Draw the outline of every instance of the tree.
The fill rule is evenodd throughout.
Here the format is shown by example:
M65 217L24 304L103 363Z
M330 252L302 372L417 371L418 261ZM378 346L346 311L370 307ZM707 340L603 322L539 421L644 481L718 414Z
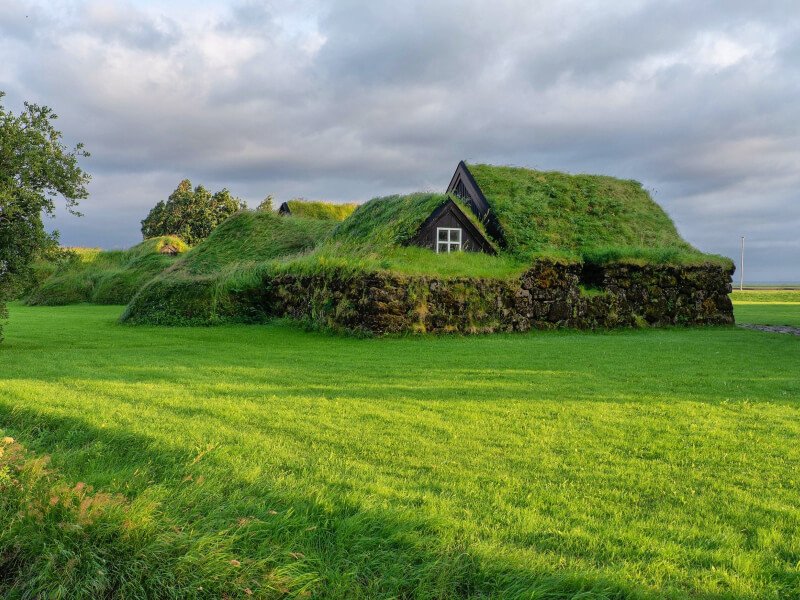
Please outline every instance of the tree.
M192 190L192 183L187 179L183 179L166 201L159 201L141 223L141 229L144 239L165 235L178 235L191 246L208 237L216 226L234 213L246 207L245 203L231 195L227 188L212 194L200 184Z
M78 166L78 158L90 156L81 143L70 150L62 142L62 134L54 128L53 123L58 117L50 108L26 102L22 111L18 115L6 110L2 103L4 93L0 91L0 318L5 318L7 314L4 302L23 279L30 275L31 264L34 259L57 245L57 233L49 234L45 231L42 219L44 214L53 216L58 198L63 199L68 210L78 216L76 208L78 201L88 196L87 185L91 177Z
M269 194L260 202L256 209L257 211L261 211L270 212L274 210L273 204L274 198L272 194Z

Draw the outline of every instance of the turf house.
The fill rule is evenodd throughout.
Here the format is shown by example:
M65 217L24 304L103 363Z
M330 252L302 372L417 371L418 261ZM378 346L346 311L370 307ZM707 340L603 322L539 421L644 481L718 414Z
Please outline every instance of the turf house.
M282 203L278 210L279 214L285 216L293 215L326 220L341 221L348 217L358 205L354 203L338 204L329 202L317 201L311 201L300 199L294 199Z
M132 298L122 318L131 323L170 324L211 324L225 322L259 322L277 317L298 320L314 327L376 335L395 333L482 333L564 327L585 329L733 323L730 289L733 264L728 258L704 254L682 239L668 215L655 203L639 182L604 176L567 174L460 162L445 193L428 192L375 198L361 205L341 205L295 200L284 203L280 211L240 211L218 227L207 240L179 256L168 268L144 284Z
M426 220L420 227L415 237L411 240L411 244L433 250L437 253L445 253L461 251L478 251L492 254L496 252L484 231L473 223L466 211L452 199L448 197Z

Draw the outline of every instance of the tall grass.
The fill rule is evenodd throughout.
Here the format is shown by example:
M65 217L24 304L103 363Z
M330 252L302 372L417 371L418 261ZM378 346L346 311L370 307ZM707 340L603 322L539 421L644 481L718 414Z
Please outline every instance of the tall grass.
M331 239L346 248L354 249L366 247L373 251L381 251L408 244L417 233L424 222L438 208L451 198L461 206L465 215L472 220L476 227L486 235L484 228L472 211L457 198L441 194L422 192L413 194L388 196L375 198L357 208L352 216L336 227L332 232Z
M51 272L26 296L26 303L33 305L58 305L88 302L103 304L126 304L144 283L169 266L176 260L174 256L160 253L167 244L179 252L185 252L189 247L174 235L148 239L128 250L115 250L109 251L87 248L68 249L68 256L50 267L42 266L38 268Z
M259 315L248 314L246 307L233 304L232 292L260 287L262 275L269 266L288 257L294 257L309 252L324 239L335 225L334 221L312 219L296 216L281 216L269 211L241 211L225 221L206 239L161 274L147 282L134 296L122 316L122 320L131 323L168 324L215 324L225 320L245 321L258 320Z

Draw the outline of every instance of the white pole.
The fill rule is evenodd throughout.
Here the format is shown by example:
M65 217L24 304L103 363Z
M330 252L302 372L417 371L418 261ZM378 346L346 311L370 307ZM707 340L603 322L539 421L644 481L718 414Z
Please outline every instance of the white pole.
M744 290L743 289L744 273L744 248L745 236L741 236L741 249L740 272L740 291Z

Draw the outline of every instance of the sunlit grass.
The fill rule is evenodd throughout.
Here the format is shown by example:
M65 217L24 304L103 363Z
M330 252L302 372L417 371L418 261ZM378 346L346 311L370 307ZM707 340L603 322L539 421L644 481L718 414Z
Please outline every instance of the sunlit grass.
M190 248L177 236L162 236L143 241L127 250L103 250L96 248L70 248L67 255L56 263L43 261L35 267L50 274L26 296L26 303L33 305L59 305L89 302L100 304L120 304L128 302L143 284L175 262L176 256L161 253L162 248L169 245L174 253L185 253Z
M796 303L800 303L800 290L734 290L731 295L733 301L739 303L749 302L764 303L774 303L778 302L783 303L787 302Z
M735 303L735 314L738 323L760 324L767 325L784 325L800 327L800 304L764 303Z
M731 296L735 306L735 314L737 322L742 323L770 325L784 325L800 327L800 290L746 290L744 291L734 291Z
M520 335L359 340L306 332L284 325L195 328L126 327L115 324L121 307L76 306L52 308L14 306L0 354L0 428L34 452L52 454L54 471L70 486L83 481L103 493L118 494L128 504L76 537L83 545L67 581L95 590L124 589L126 597L147 596L269 597L382 598L400 597L599 598L788 598L800 594L800 479L800 423L798 419L800 339L733 328L675 329L594 334L563 331ZM51 594L67 575L41 566L60 559L65 565L78 545L55 546L73 531L55 523L50 535L28 526L16 537L0 537L0 557L14 547L29 550L27 564L43 575L15 582L31 596ZM14 579L7 562L0 570L0 591ZM111 567L134 555L138 569Z

